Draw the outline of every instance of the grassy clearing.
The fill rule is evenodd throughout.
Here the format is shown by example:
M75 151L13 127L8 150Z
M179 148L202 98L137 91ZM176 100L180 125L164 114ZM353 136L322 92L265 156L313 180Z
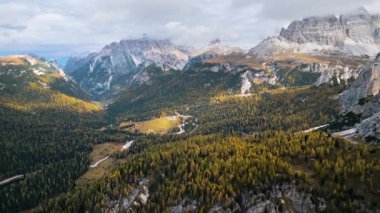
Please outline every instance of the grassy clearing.
M110 143L101 143L103 144L99 144L95 145L93 150L90 155L91 163L92 164L101 159L112 154L121 150L124 144Z
M282 53L275 56L275 60L281 61L294 60L298 60L309 63L326 63L326 60L319 58L315 56L300 53L288 52L284 52L286 53Z
M160 134L165 134L169 133L169 131L180 124L180 119L176 116L164 116L166 117L155 118L150 120L138 122L122 122L119 126L119 128L124 130L131 131L136 131L136 130L142 133L149 134L149 133Z
M89 168L87 172L75 182L77 185L82 186L86 184L86 183L90 183L95 181L99 179L109 172L114 168L122 163L126 162L126 160L124 159L120 159L116 160L116 159L110 157L110 158L100 163L97 167L91 168ZM103 144L99 144L95 145L93 151L90 153L91 165L95 163L99 160L105 158L103 157L109 156L121 150L124 144L110 143L101 143Z

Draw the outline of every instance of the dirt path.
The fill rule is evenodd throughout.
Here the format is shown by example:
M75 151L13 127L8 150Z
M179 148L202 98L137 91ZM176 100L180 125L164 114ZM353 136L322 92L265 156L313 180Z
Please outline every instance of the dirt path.
M95 168L96 167L102 162L108 159L110 156L106 156L106 157L96 162L95 164L91 165L90 164L90 168Z

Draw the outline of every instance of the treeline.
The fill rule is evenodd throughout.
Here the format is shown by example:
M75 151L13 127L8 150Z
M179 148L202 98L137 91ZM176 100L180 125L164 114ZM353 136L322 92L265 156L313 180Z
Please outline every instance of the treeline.
M354 199L364 203L370 208L377 209L379 196L375 191L379 188L371 184L373 180L370 174L380 174L380 164L379 159L374 157L379 150L371 148L366 145L355 146L342 139L334 138L325 133L317 132L305 134L297 134L271 131L250 136L238 137L226 137L222 135L196 136L180 141L152 146L143 152L130 156L126 164L116 169L107 176L88 188L80 188L43 204L37 211L76 212L80 211L99 212L106 212L115 209L121 209L123 199L129 196L143 178L149 178L148 186L150 195L146 205L132 207L134 211L149 212L168 212L169 208L177 205L186 199L195 200L197 211L204 212L217 205L227 209L233 206L239 206L240 210L244 209L244 194L248 192L268 192L273 184L295 181L298 190L325 198L329 204L328 211L353 211L357 206L350 205Z

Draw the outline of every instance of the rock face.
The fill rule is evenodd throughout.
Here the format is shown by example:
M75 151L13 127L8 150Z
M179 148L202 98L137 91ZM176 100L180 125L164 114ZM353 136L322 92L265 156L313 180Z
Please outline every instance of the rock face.
M358 123L355 125L358 135L364 138L368 141L380 142L380 95L380 69L379 65L380 61L380 55L379 53L374 61L369 63L366 67L362 69L360 75L350 87L343 92L340 100L343 114L349 115L349 114L353 115L358 118Z
M318 86L324 84L345 84L352 81L358 77L358 71L367 63L367 59L361 57L353 56L347 57L349 56L336 55L320 56L307 54L293 53L285 53L274 57L265 64L265 69L268 71L273 71L276 76L276 80L281 84L285 86L294 86L313 85Z
M69 58L69 59L66 64L64 69L66 73L70 74L86 65L86 64L90 64L92 59L96 57L97 53L90 53L90 54L84 57L73 57Z
M271 56L278 53L292 51L308 53L339 52L354 55L366 55L373 56L380 51L380 16L368 13L363 7L358 10L350 14L344 14L337 17L332 15L323 17L312 17L297 21L293 21L286 29L282 29L280 35L266 39L254 48L250 50L250 54L260 58Z
M262 192L258 191L247 191L241 195L241 204L239 204L234 201L230 203L225 204L225 206L215 205L213 207L209 212L221 212L225 213L234 212L247 212L251 213L262 212L303 212L307 213L312 212L322 212L326 209L325 200L322 198L316 197L316 199L312 200L312 195L298 190L294 184L283 183L285 184L280 184L272 185L270 190L266 191L266 194Z
M287 29L282 29L280 36L286 39L300 44L307 43L314 43L322 45L330 45L337 46L342 45L342 41L346 38L345 30L340 21L337 17L333 16L327 16L325 17L314 17L306 18L301 21L294 21L289 25Z
M374 61L370 63L364 68L360 72L359 76L349 89L346 90L342 95L341 102L344 111L350 110L354 106L359 103L359 100L368 96L375 96L379 94L380 88L380 53Z
M94 53L82 58L71 58L68 62L65 68L66 72L71 74L80 86L96 96L100 96L103 94L112 90L112 86L116 79L120 78L121 76L135 72L138 66L146 61L150 61L154 63L163 70L167 70L171 69L182 70L187 61L189 56L186 51L176 47L170 40L151 40L147 38L141 38L143 39L129 40L123 40L119 42L115 42L105 47L98 53Z
M364 138L369 141L373 141L379 143L380 143L380 112L378 112L370 117L365 119L360 123L357 126L356 124L356 128L358 132L358 134Z

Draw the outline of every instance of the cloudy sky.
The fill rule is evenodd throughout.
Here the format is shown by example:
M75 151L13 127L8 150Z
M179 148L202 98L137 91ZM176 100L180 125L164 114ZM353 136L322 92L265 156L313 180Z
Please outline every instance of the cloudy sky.
M295 19L300 19L306 16L345 13L362 6L373 12L380 13L380 0L256 0L135 0L0 0L0 54L31 53L40 55L49 58L63 58L73 55L82 55L99 49L108 43L122 39L139 38L144 32L152 38L162 39L167 38L178 44L183 44L198 47L205 45L212 39L219 38L225 43L248 49L254 46L265 37L276 34L291 21Z

